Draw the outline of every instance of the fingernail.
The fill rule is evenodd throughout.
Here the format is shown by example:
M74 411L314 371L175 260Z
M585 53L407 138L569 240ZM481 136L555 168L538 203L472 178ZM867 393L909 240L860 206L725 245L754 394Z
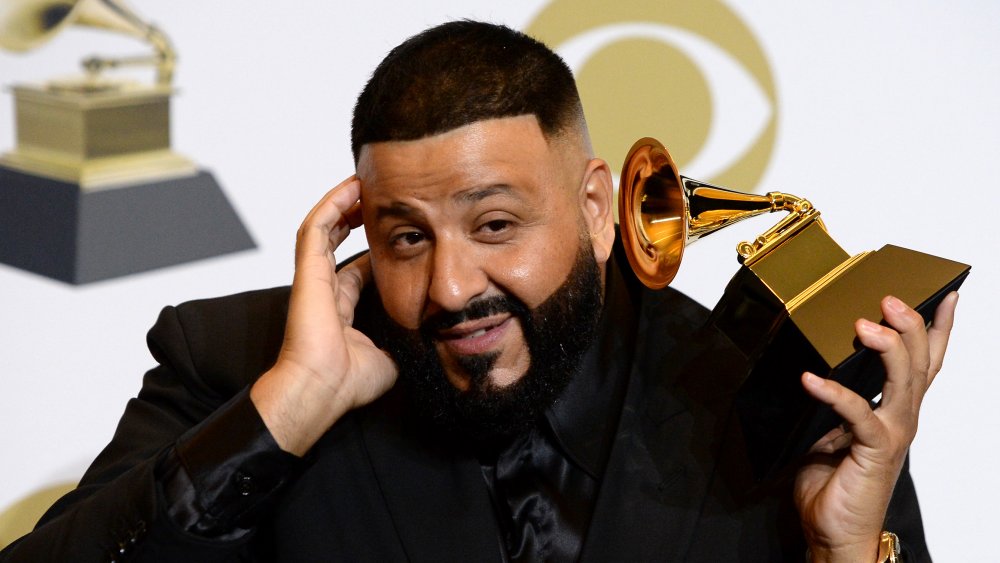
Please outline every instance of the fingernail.
M897 298L893 296L889 296L886 302L890 309L896 312L901 312L905 310L906 306L902 301Z
M880 325L866 319L860 319L859 329L871 334L877 333L880 329Z
M804 377L806 384L813 386L821 386L823 382L822 378L821 378L810 372L805 372Z

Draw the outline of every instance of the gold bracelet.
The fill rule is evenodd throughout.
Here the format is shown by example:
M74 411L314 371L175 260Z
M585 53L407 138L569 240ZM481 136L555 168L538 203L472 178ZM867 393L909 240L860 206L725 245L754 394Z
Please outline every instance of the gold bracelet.
M876 563L901 563L902 559L900 555L900 544L896 534L884 530L881 534L878 553Z

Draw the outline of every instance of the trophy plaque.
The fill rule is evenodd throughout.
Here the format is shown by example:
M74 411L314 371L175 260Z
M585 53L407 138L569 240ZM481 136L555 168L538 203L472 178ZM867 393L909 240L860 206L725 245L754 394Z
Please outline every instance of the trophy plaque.
M255 247L254 242L211 174L170 149L170 104L175 53L164 32L144 21L120 0L13 0L0 5L0 47L14 51L32 50L69 25L88 26L130 35L151 44L155 53L149 56L123 57L89 57L83 61L84 76L36 85L15 85L12 89L15 103L16 147L0 158L0 262L73 284L86 283ZM153 66L157 75L152 85L105 77L105 70L129 66Z
M807 200L786 193L747 194L680 176L667 150L656 139L645 138L635 142L623 166L619 198L620 228L628 260L641 282L656 290L669 284L678 269L686 245L745 218L779 210L789 214L754 240L737 244L740 266L707 322L728 339L746 360L744 376L733 405L757 481L775 476L806 452L815 442L842 421L831 409L808 396L799 382L804 371L835 380L871 401L879 396L886 376L880 358L859 344L853 326L858 317L884 323L879 303L885 295L894 295L918 311L928 323L943 297L960 286L971 269L967 265L892 245L851 256L831 238L818 212Z

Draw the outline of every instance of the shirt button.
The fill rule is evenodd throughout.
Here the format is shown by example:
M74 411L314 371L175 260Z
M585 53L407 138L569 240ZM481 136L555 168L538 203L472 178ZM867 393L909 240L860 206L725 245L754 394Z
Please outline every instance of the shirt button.
M238 472L234 475L238 490L241 496L248 496L254 492L254 485L252 476L246 474L242 472Z

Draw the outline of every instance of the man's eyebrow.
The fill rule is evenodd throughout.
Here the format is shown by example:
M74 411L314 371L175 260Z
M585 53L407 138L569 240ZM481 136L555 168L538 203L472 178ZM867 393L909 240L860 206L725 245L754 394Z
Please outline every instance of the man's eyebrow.
M453 197L460 203L474 203L495 195L513 195L514 191L510 185L504 184L496 184L480 188L472 188L458 192Z
M423 213L419 210L411 206L401 202L394 202L388 205L380 206L376 209L375 220L380 220L389 217L408 219L419 218L423 217Z
M472 204L497 195L509 195L514 196L517 192L508 184L496 184L479 188L471 188L457 192L451 197L461 204ZM419 219L425 217L422 211L405 203L396 201L389 204L378 206L375 212L375 220L381 220L386 218Z

